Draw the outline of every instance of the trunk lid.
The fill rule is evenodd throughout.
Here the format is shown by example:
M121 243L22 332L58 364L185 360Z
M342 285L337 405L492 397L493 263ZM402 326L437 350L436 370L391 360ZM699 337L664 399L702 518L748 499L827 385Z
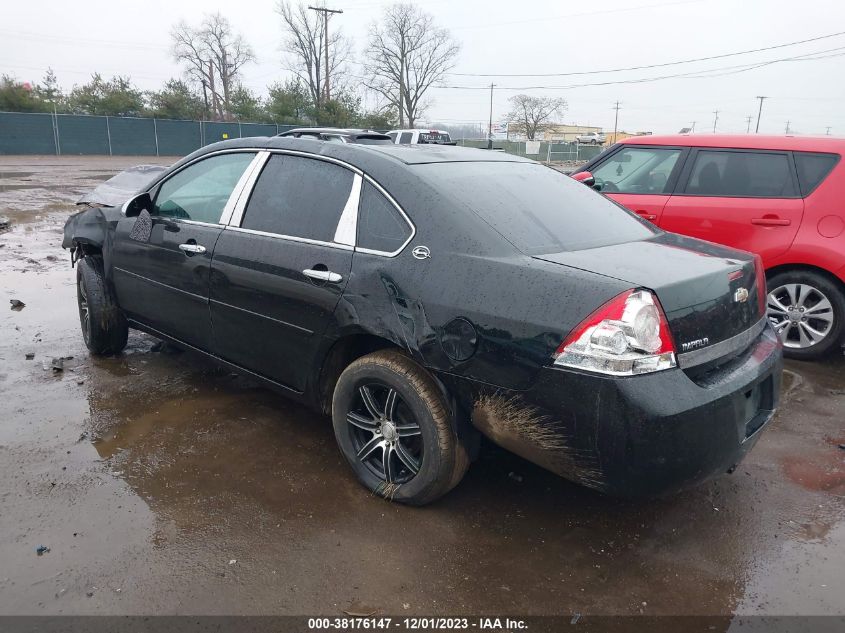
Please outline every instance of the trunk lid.
M596 273L630 283L632 288L645 288L655 292L666 314L678 354L708 347L742 333L756 324L763 316L757 293L755 260L753 255L711 243L668 233L664 233L648 240L623 243L585 250L536 255L539 259Z

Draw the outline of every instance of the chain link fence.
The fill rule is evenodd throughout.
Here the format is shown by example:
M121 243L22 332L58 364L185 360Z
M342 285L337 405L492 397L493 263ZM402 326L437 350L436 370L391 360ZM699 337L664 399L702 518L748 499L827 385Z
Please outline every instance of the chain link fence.
M0 112L0 155L41 154L66 155L126 155L183 156L201 147L221 140L255 136L271 136L293 128L289 125L231 122L221 122L41 113L20 113Z

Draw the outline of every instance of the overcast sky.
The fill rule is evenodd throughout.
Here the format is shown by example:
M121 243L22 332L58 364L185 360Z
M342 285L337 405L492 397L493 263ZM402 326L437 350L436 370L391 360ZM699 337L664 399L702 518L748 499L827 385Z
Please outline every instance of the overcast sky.
M845 31L845 3L840 0L598 0L587 2L522 0L417 0L463 46L454 73L477 74L577 73L666 63L773 46ZM613 102L620 100L619 128L630 131L674 132L695 122L696 130L710 132L718 109L718 132L746 132L746 117L757 113L756 95L766 95L760 132L784 134L788 120L795 134L824 134L829 125L833 134L845 134L845 34L799 45L706 61L623 72L547 77L486 77L451 75L443 82L450 86L482 86L496 83L493 108L494 120L508 114L508 97L518 92L564 97L569 104L562 121L613 129ZM101 0L76 0L72 3L37 0L4 0L0 30L0 72L37 83L51 65L64 88L86 81L92 72L129 75L141 89L154 89L181 71L170 55L170 27L181 18L197 24L205 11L221 10L254 48L258 61L244 70L244 84L263 94L267 85L286 76L280 50L282 34L274 0L149 0L129 3ZM486 122L488 117L489 91L442 87L430 91L427 120ZM327 6L345 10L329 23L354 40L359 61L370 22L378 18L385 3L372 0L331 0ZM570 87L574 84L627 81L689 73L718 75L599 86ZM742 72L749 65L805 55L802 61L785 61ZM536 86L567 87L542 90Z

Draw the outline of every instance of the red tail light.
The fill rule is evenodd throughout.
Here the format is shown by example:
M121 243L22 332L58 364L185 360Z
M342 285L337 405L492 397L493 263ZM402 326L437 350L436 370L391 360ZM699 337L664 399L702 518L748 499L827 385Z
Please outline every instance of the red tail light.
M755 262L756 278L758 301L761 315L766 315L767 311L767 282L763 262L760 255L755 255Z
M650 291L633 289L624 292L599 308L572 330L556 352L553 364L613 375L630 375L653 372L676 366L675 347L664 311L656 297Z

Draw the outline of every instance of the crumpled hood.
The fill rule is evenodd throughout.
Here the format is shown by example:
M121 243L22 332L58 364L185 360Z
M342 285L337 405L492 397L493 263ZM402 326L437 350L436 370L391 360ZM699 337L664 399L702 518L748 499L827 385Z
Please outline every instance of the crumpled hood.
M142 191L160 174L169 167L158 165L139 165L125 170L99 185L91 191L83 195L76 203L77 205L98 206L119 206L136 194Z

